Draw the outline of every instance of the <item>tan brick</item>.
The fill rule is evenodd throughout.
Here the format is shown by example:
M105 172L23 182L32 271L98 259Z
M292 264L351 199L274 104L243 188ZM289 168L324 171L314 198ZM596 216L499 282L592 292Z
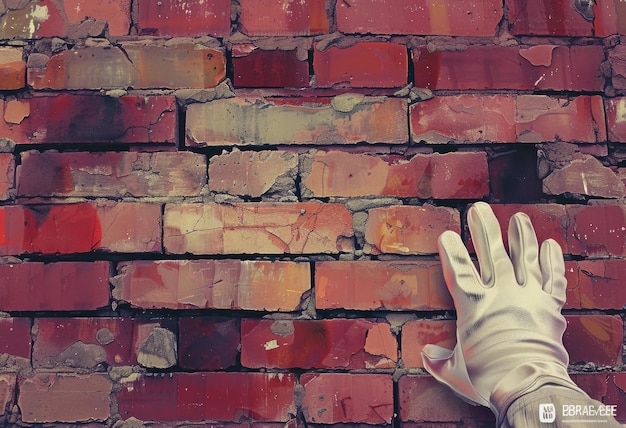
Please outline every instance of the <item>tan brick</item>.
M582 158L573 160L561 168L556 169L543 179L543 192L550 195L562 195L566 193L580 195L609 198L622 198L626 194L624 182L608 167L604 166L598 159L592 156L585 156Z
M4 200L9 199L11 194L10 190L14 187L15 165L15 161L13 155L10 153L0 153L0 200Z
M6 412L7 409L11 409L13 406L15 398L16 380L16 374L0 374L0 416L3 416Z
M22 48L2 47L0 50L0 89L5 90L16 90L25 87L26 81L26 63L22 58L23 52Z

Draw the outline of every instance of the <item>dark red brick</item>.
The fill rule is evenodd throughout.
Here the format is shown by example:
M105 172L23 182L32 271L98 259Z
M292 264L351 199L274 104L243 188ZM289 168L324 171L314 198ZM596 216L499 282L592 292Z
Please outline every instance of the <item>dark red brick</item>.
M178 320L178 345L179 365L182 369L207 371L212 370L222 370L237 365L238 350L240 343L240 320L229 318L197 317L183 317Z
M26 262L14 264L0 264L0 283L4 284L0 289L0 311L35 311L94 310L109 304L109 275L110 263L102 261L94 262L62 262L52 263Z
M301 376L300 382L304 388L304 395L302 404L305 420L309 423L317 424L354 423L365 423L375 425L387 425L391 423L394 413L393 406L393 382L390 375L380 374L334 373L307 374Z
M584 13L592 12L595 7L588 10L583 6L583 2L579 2L581 10L578 10L574 2L559 0L550 1L534 0L506 0L505 2L508 7L509 31L514 35L532 35L580 37L589 37L594 35L594 22L585 18ZM593 14L586 15L593 19Z
M421 353L425 345L432 344L449 349L453 349L456 344L456 324L454 320L413 320L405 323L402 327L401 343L402 355L402 360L405 366L411 368L424 368Z
M566 207L569 219L569 226L567 232L569 253L589 257L626 256L626 208L620 205L610 206L594 206L572 205Z
M322 52L315 48L313 58L313 67L315 75L315 86L320 87L346 86L355 88L366 87L392 88L406 85L408 76L408 52L404 45L386 42L362 42L346 48L331 47Z
M242 32L250 36L304 36L328 33L330 25L325 8L325 0L311 0L304 2L292 1L285 3L281 3L270 0L240 0L241 11L239 19Z
M30 359L31 349L31 338L30 336L31 322L30 318L14 318L9 317L5 318L0 318L0 354L7 354L13 356Z
M621 310L626 304L626 290L623 286L623 279L626 278L626 260L585 260L577 262L579 270L579 280L578 284L580 291L581 307L591 309L614 309Z
M542 182L537 175L537 148L533 145L528 147L517 147L513 149L496 153L488 158L489 179L490 195L494 198L495 202L502 203L520 202L525 203L537 201L543 196L542 187Z
M241 326L242 335L241 364L246 367L255 368L327 368L362 369L370 368L385 369L393 369L398 357L397 342L387 323L361 319L288 320L260 320L244 319Z
M413 55L416 87L444 90L483 90L487 89L540 90L602 91L604 87L604 78L600 71L600 64L606 59L602 46L591 45L589 46L554 46L537 58L522 47L486 46L468 46L465 50L429 52L426 47L415 49Z
M387 310L418 310L453 309L453 304L444 282L440 264L436 262L402 261L335 261L331 262L316 262L315 267L315 289L316 309L338 309L373 310L383 308Z
M622 361L623 323L619 316L599 315L566 315L567 328L563 336L563 343L569 354L570 364L590 362L602 366L608 366L621 365Z
M138 16L137 20L139 35L164 36L190 36L194 37L208 35L219 37L230 35L231 4L230 0L194 0L183 2L176 0L164 0L157 2L150 0L139 0L136 7Z
M61 94L53 97L37 97L4 102L4 120L0 122L0 130L3 136L18 144L50 143L176 143L176 102L173 96L125 96L118 98L95 96Z
M613 373L605 375L608 379L607 393L603 402L607 404L613 404L617 406L617 415L616 419L623 424L626 422L626 375L623 373Z
M172 373L144 376L134 382L124 384L116 396L121 417L125 419L132 417L145 421L201 421L205 420L243 422L267 421L285 422L290 418L290 414L295 414L294 395L295 378L293 374L238 372L208 372L203 373Z
M247 87L264 88L300 88L309 86L309 65L307 61L299 59L297 50L264 50L253 47L250 52L243 47L235 45L233 49L233 55L232 62L234 70L233 82L236 87L243 88Z

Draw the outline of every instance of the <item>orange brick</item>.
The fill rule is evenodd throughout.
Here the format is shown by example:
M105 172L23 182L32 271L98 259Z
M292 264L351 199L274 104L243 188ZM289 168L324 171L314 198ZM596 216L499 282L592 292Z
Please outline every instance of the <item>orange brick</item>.
M130 303L134 306L148 309L155 308L169 308L174 309L197 308L232 309L279 311L294 311L301 302L303 293L310 289L310 269L308 264L283 261L203 260L173 261L137 261L121 263L118 268L118 276L115 280L114 297Z
M331 262L316 262L315 267L315 288L316 308L321 309L338 309L373 310L383 308L387 310L418 310L453 309L453 304L444 282L440 264L436 262L420 261L333 261Z
M456 322L453 320L416 320L405 323L402 327L401 345L402 353L402 359L406 367L415 368L424 368L423 361L421 353L425 345L431 344L452 350L456 344Z
M612 366L621 364L622 358L623 322L619 316L601 315L566 315L567 328L563 336L563 343L568 352L570 364L590 362L602 366Z
M22 60L23 51L21 48L3 47L0 50L0 90L17 90L25 87L26 83L26 62Z
M329 21L326 13L324 0L311 0L304 2L290 2L282 4L271 0L240 0L241 11L239 19L242 32L250 36L305 36L325 33L329 32Z
M5 200L10 198L11 194L10 190L14 187L15 165L15 161L13 155L10 153L0 153L0 200Z
M419 254L434 254L438 252L437 241L440 234L447 230L460 231L460 216L458 211L450 208L427 205L421 206L395 206L370 209L368 213L368 218L366 223L365 240L371 247L372 253Z
M353 250L352 216L343 205L335 204L305 203L240 203L225 205L209 204L167 204L165 208L164 227L164 244L167 252L175 254L189 253L198 254L294 254L337 253Z

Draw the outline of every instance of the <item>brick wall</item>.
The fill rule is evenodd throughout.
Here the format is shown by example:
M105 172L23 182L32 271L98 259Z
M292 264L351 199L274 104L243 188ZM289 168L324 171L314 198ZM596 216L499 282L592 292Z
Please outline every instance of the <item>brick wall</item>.
M626 31L626 5L623 1L459 0L432 1L318 0L1 0L0 25L0 424L27 426L156 426L267 427L327 425L417 427L492 426L491 413L465 404L424 372L419 350L427 343L454 346L454 313L436 254L436 238L447 228L467 234L464 212L473 201L488 200L502 221L521 209L533 218L540 239L555 238L566 252L568 284L566 343L574 379L595 398L618 406L618 418L626 423L626 373L623 369L623 309L626 302L626 51L619 42Z

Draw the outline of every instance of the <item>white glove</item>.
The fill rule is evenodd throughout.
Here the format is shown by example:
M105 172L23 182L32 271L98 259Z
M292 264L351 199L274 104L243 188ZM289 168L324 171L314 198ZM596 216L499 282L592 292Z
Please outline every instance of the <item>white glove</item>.
M457 344L452 351L433 345L427 345L422 352L425 367L435 378L451 387L457 394L471 402L490 407L495 414L499 425L508 407L514 400L547 384L561 385L582 392L573 382L567 373L568 355L562 343L562 335L566 327L566 322L560 311L565 301L566 283L562 250L552 238L543 242L540 251L533 227L527 214L518 213L511 217L508 230L510 258L504 247L498 222L489 205L480 201L468 209L468 223L480 267L479 275L458 233L446 231L439 237L439 251L446 283L454 301L457 315Z

